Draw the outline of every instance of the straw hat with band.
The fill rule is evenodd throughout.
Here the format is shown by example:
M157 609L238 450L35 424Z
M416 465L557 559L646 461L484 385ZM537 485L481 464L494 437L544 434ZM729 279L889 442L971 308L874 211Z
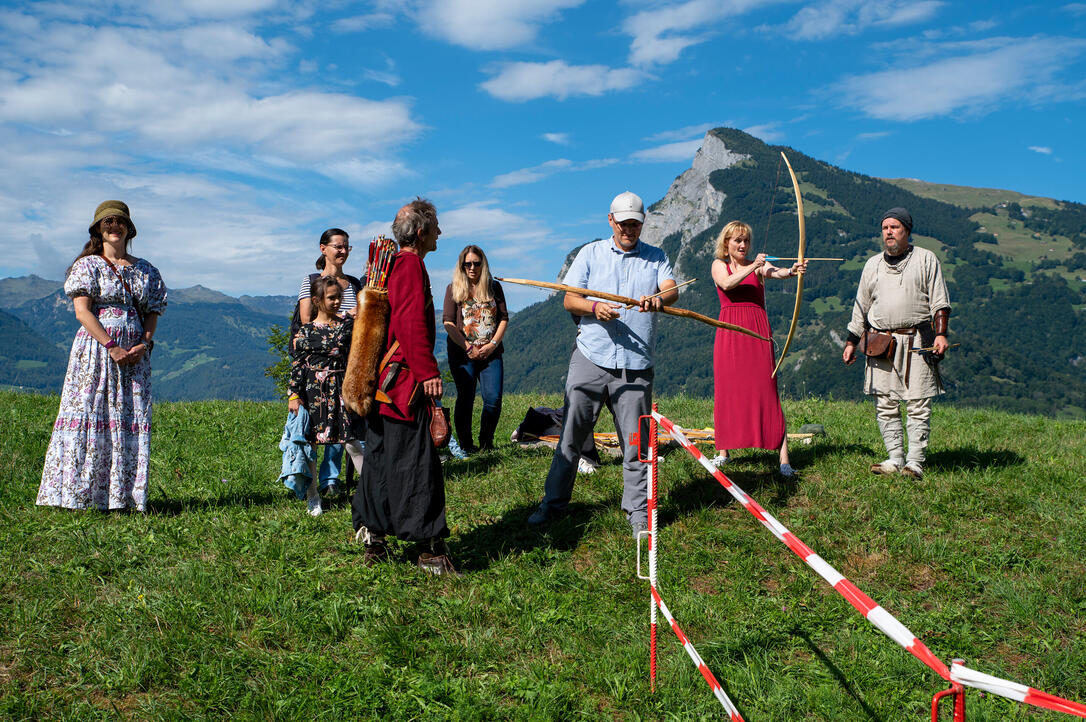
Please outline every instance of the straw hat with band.
M137 231L130 217L129 207L124 202L117 200L108 200L100 203L95 212L93 220L88 229L89 233L93 234L96 225L102 220L109 217L120 217L124 219L129 230L126 240L130 240L137 235Z

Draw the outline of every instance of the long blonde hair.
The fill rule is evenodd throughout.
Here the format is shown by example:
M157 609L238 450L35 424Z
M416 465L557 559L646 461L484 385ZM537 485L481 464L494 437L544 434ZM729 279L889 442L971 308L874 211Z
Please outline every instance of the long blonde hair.
M452 298L457 303L464 303L473 297L468 279L462 265L468 253L473 253L479 257L481 261L480 277L477 286L477 294L474 298L481 302L490 302L493 298L491 288L493 283L485 253L477 245L468 245L460 252L456 266L453 272L452 285Z
M748 224L740 221L732 221L725 225L717 237L715 245L715 258L727 261L729 260L728 249L728 245L730 241L741 236L745 236L750 243L753 240L752 229Z

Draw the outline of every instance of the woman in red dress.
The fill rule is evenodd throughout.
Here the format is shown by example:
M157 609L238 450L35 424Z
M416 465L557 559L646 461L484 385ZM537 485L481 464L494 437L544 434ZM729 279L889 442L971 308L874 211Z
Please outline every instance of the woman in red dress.
M712 460L718 467L728 462L728 450L742 448L780 449L780 474L788 479L796 474L789 462L784 419L775 378L772 374L774 361L772 345L752 337L718 328L714 344L714 435L718 456ZM738 325L767 337L771 334L765 307L764 278L784 279L806 270L806 264L795 263L789 268L778 268L766 261L764 254L758 254L754 260L748 260L752 234L750 226L737 220L727 224L718 236L711 271L721 304L719 320Z

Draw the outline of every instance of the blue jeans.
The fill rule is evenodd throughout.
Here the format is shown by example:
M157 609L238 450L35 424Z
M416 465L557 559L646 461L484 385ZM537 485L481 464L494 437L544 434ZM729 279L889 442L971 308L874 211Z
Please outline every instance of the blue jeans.
M343 453L343 444L329 444L323 446L323 455L318 474L320 491L324 491L331 483L338 483Z
M323 445L323 457L318 470L319 491L325 491L331 483L338 483L343 451L343 444ZM293 492L299 500L305 500L308 487L311 481L310 472L293 474L283 480L284 485Z
M474 446L472 439L472 418L477 382L480 387L483 403L483 407L480 422L479 445L485 448L493 446L494 436L501 412L503 383L503 362L501 357L491 357L485 360L472 360L457 346L450 342L448 353L449 363L457 392L454 410L454 427L458 441L464 449L469 450Z

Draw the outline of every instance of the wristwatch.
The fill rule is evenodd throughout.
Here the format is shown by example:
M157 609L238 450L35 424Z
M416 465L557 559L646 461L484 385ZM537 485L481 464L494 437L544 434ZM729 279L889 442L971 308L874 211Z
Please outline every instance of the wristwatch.
M153 339L143 339L143 343L146 347L148 352L153 351L154 343Z

